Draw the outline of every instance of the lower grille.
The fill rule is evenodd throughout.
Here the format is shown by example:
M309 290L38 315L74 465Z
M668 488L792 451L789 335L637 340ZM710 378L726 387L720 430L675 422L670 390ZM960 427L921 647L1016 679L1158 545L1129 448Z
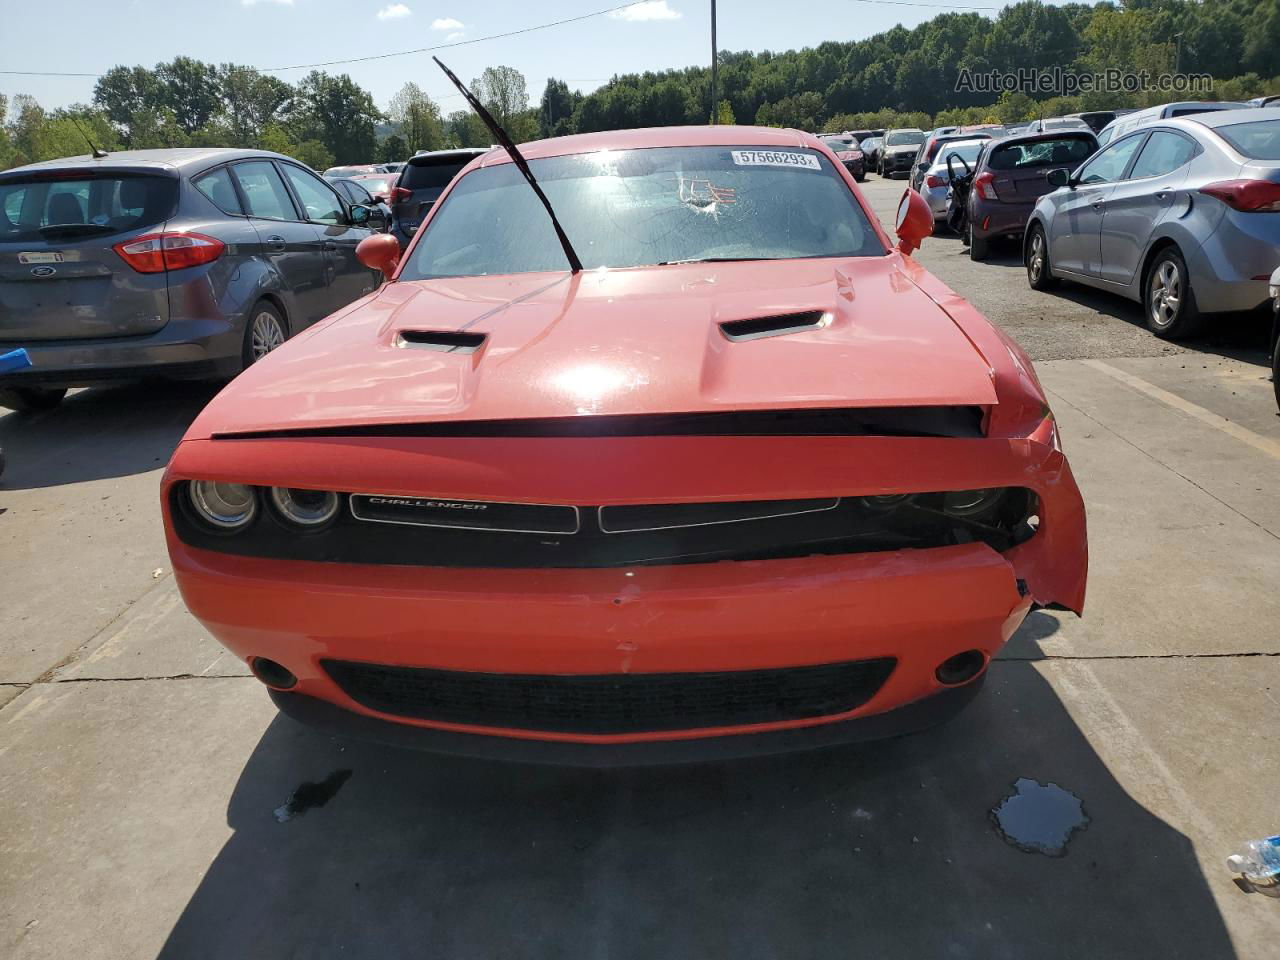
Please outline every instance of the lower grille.
M350 699L370 710L409 718L487 727L549 732L596 734L640 733L782 722L841 714L863 705L880 689L897 663L893 657L779 669L701 673L575 675L511 675L401 667L324 659L322 666Z

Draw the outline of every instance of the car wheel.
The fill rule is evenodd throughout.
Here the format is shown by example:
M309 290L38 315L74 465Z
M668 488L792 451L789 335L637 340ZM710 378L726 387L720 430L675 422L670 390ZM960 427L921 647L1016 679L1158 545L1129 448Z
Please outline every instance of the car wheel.
M856 182L861 183L865 181L866 177L866 173L862 173L855 176Z
M987 239L978 237L975 233L972 221L968 223L967 238L970 259L974 261L980 261L985 260L988 255L989 249L989 240Z
M1157 337L1164 339L1179 339L1197 334L1203 326L1203 318L1196 304L1185 262L1177 248L1169 247L1158 254L1148 272L1144 298L1147 325Z
M66 388L57 389L36 387L0 388L0 407L5 407L20 412L35 412L54 408L61 403L67 392Z
M282 344L288 337L288 327L279 311L268 302L262 301L255 305L249 315L242 351L242 364L245 369Z
M1035 290L1046 290L1055 285L1057 281L1052 275L1050 267L1050 257L1046 234L1042 226L1036 223L1030 229L1025 246L1025 264L1029 286Z

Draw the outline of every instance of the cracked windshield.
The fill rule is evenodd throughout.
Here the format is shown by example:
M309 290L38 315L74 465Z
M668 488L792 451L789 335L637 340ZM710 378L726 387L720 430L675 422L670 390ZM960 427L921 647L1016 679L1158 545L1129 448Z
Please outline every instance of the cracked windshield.
M827 158L812 150L701 147L610 151L529 161L529 165L586 268L639 266L693 260L740 260L879 255L885 251L869 220ZM544 208L513 163L477 169L459 179L413 252L401 278L415 278L563 270L565 261Z

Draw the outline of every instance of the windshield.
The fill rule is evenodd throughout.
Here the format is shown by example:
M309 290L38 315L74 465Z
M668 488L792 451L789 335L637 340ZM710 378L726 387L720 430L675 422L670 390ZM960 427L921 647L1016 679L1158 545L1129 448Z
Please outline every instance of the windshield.
M532 160L531 167L585 267L627 267L706 259L772 259L883 255L886 250L851 191L824 158L812 150L714 147L682 147L611 151ZM507 163L472 171L457 183L428 225L399 276L402 280L563 270L567 264L546 212L514 165Z
M357 183L371 194L384 194L389 192L390 186L394 178L390 177L361 177L353 181Z
M886 146L920 145L924 140L926 135L921 131L897 131L888 134L885 142Z
M987 163L988 168L996 171L1031 169L1056 166L1076 166L1089 157L1095 150L1095 144L1091 137L1080 136L1065 136L1022 144L1012 144L995 148Z
M1280 160L1280 120L1262 120L1233 124L1217 127L1216 131L1243 155L1254 159L1269 160Z
M55 174L36 174L28 178L0 181L0 242L24 242L56 236L81 235L105 235L129 231L153 225L167 219L173 212L177 197L177 180L169 177L129 175L97 175L98 171L60 171Z

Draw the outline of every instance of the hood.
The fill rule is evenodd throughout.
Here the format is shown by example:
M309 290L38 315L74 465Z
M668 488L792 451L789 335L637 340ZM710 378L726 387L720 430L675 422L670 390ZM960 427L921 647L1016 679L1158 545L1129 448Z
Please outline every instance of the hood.
M237 432L450 420L481 420L785 409L993 404L996 400L989 364L943 310L905 275L899 254L876 257L720 264L688 264L616 270L396 282L303 333L244 372L213 400L188 431L189 438ZM810 323L764 332L732 322L807 313ZM445 344L422 344L440 333Z

